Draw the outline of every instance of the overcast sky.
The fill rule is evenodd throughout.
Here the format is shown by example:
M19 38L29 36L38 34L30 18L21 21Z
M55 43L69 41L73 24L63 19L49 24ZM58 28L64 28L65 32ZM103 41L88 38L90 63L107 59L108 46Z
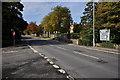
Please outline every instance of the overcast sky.
M25 20L29 23L30 22L36 22L38 26L40 24L42 20L48 13L52 11L51 8L53 8L58 5L65 7L68 7L70 9L73 21L79 23L80 21L80 17L84 14L82 14L84 10L85 6L86 8L86 3L88 2L22 2L22 3L24 6L23 12L23 16L24 20Z

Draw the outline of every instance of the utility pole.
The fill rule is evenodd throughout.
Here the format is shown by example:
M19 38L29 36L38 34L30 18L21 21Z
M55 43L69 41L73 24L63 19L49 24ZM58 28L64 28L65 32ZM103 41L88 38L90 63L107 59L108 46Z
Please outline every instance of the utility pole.
M95 47L95 22L94 24L95 20L94 22L95 17L94 19L95 14L95 10L94 1L93 3L93 47Z

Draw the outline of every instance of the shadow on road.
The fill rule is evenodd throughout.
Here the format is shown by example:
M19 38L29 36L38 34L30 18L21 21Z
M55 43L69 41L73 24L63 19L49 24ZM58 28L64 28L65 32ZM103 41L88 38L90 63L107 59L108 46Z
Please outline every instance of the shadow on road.
M69 43L55 41L51 40L29 40L29 44L33 46L37 46L50 45L64 45Z
M70 43L56 41L54 40L45 40L37 38L29 37L22 37L23 42L24 40L28 42L28 44L33 46L37 46L50 45L63 45L68 44Z

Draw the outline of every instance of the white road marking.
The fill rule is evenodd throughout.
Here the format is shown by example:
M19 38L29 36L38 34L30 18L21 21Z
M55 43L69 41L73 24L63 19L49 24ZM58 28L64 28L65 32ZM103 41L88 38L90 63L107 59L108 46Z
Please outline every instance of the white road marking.
M35 53L39 52L33 48L29 45L28 46L32 51L33 49L34 54Z
M51 61L48 63L53 64L55 64Z
M72 52L85 56L90 57L96 59L100 59L97 57L85 54L75 51Z
M74 80L75 79L71 76L69 75L66 77L70 80Z
M62 69L58 69L59 72L65 74L66 73L65 70Z
M49 58L45 56L44 59L45 59Z
M58 46L57 48L61 49L66 50L66 49Z
M57 68L61 68L57 65L52 65L53 67L59 69Z
M3 51L3 53L14 53L19 51L9 51L7 52Z
M51 45L49 46L53 46L55 45Z
M51 59L47 59L48 63L50 60Z
M43 54L39 53L40 56Z
M41 57L42 57L46 56L42 54Z

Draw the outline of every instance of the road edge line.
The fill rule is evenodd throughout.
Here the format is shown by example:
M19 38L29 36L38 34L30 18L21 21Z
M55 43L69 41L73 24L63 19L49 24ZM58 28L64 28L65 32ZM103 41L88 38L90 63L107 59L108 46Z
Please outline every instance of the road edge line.
M76 80L70 75L64 69L60 68L60 66L57 65L53 62L53 64L51 64L53 68L57 69L57 70L59 73L64 74L68 80L69 79L69 80ZM43 57L43 59L45 59L47 62L49 62L49 63L53 61L50 61L50 59L43 54L42 53L38 53L38 51L36 50L32 46L29 45L28 46L34 53L38 53L40 56ZM59 70L63 70L63 71L59 71ZM55 66L57 66L56 68ZM49 59L49 60L48 59ZM59 67L59 68L58 68Z

